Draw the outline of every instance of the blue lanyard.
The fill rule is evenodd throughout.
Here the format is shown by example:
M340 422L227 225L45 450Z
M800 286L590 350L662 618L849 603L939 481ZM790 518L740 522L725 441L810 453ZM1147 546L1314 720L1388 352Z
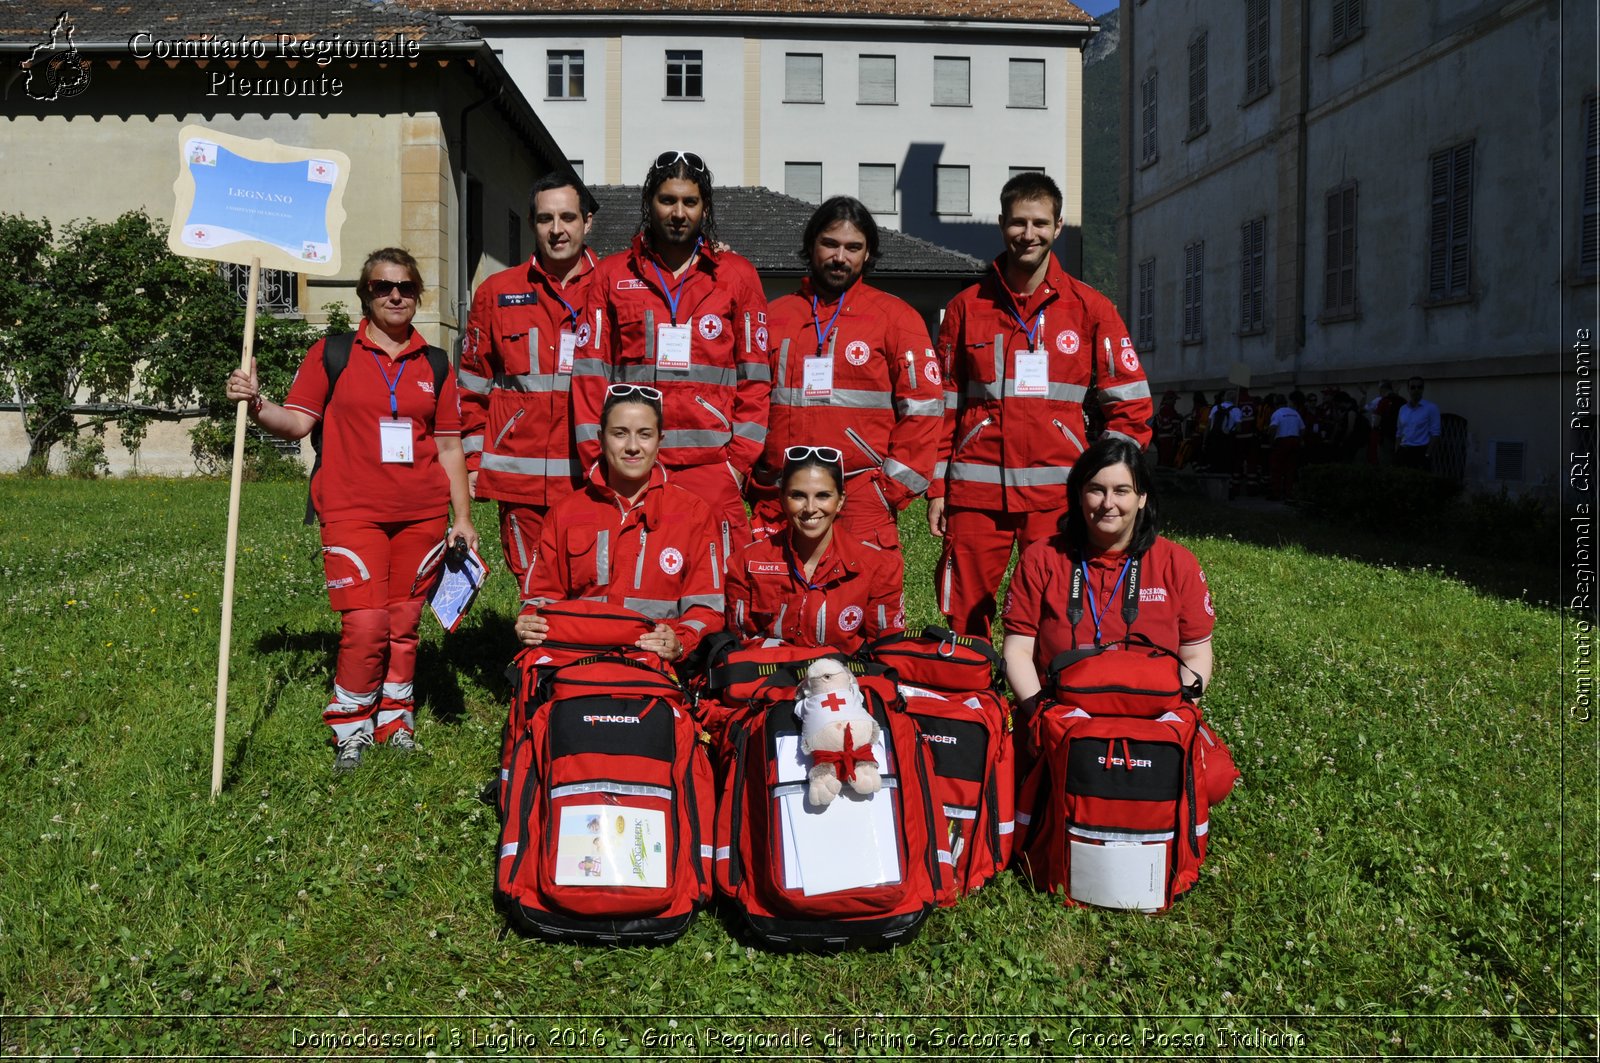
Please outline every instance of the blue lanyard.
M576 331L580 318L580 312L573 305L569 303L557 292L552 290L552 294L561 304L566 310L570 320L573 330Z
M681 291L689 276L691 270L687 269L679 279L675 289L669 289L665 276L652 258L649 262L657 275L663 295L669 306L672 324L677 325L677 311L681 296ZM698 238L695 247L696 253L701 243Z
M397 388L407 363L403 359L398 362L399 367L393 381L390 380L378 354L373 352L374 359L388 387L391 409L391 417L398 419Z
M1030 349L1039 350L1035 337L1041 332L1044 322L1044 310L1039 310L1034 326L1030 329L1025 320L1016 309L1013 301L1007 308L1027 337Z
M817 336L818 346L818 354L821 354L827 336L832 332L845 303L848 291L840 295L837 307L826 329L821 326L819 310L819 302L816 295L812 295L813 319L813 326Z
M1101 609L1096 604L1095 596L1092 589L1086 596L1095 629L1095 645L1101 645L1102 625ZM1121 570L1114 585L1107 598L1107 608L1115 598L1128 571L1132 559L1125 559ZM1080 561L1084 583L1088 584L1088 568L1085 562Z
M823 585L811 582L804 574L804 570L797 560L790 545L785 542L784 549L793 575L807 591L823 590ZM818 558L818 569L822 568L820 563L826 556L826 549L823 557Z

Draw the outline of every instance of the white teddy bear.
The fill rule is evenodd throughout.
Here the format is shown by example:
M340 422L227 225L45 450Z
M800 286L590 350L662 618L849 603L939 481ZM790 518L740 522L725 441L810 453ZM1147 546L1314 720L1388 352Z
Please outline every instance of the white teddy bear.
M795 710L801 725L801 750L814 758L809 775L808 797L812 804L825 807L841 792L844 783L865 796L881 788L880 770L871 749L881 733L879 725L865 709L859 685L842 662L834 658L822 658L812 663L798 689Z

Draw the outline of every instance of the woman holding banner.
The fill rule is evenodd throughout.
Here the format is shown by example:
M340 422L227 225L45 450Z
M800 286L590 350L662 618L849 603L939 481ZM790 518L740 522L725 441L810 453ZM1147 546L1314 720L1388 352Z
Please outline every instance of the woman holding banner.
M424 287L416 261L405 249L389 247L372 252L364 263L357 286L364 317L356 333L322 339L310 348L281 406L262 397L255 369L231 373L225 390L229 401L247 401L250 419L281 438L297 441L321 426L321 451L311 479L311 501L320 524L328 600L343 620L332 697L323 715L333 732L336 772L358 768L364 748L380 741L399 751L415 751L413 685L423 593L416 576L425 555L446 535L476 548L479 540L471 522L455 379L443 351L428 346L411 324Z

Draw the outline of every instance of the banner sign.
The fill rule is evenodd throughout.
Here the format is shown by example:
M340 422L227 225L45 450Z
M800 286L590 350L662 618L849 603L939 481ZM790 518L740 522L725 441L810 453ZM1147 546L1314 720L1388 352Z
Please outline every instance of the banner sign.
M174 186L176 208L168 242L174 254L246 264L258 256L263 267L319 275L335 275L340 267L339 234L345 215L341 200L349 178L349 157L334 149L289 147L270 140L251 140L189 124L180 131L180 171Z

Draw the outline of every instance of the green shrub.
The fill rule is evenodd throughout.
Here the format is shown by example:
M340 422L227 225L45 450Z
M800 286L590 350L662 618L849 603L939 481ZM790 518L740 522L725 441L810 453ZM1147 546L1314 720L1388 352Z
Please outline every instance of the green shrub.
M83 480L97 479L110 473L110 467L103 440L97 435L75 435L66 442L66 473L69 478Z

